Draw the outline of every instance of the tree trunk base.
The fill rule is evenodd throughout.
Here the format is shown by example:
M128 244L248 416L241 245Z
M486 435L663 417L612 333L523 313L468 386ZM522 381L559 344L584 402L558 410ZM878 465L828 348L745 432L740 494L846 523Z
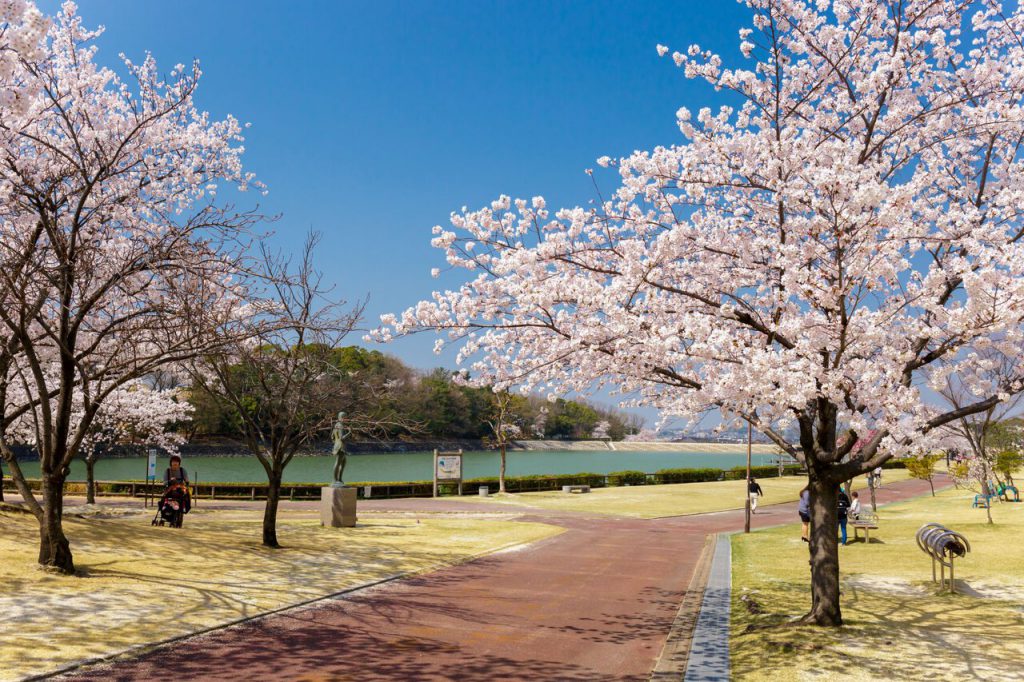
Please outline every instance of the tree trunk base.
M76 572L69 543L62 533L57 538L45 537L41 539L38 563L48 570L67 575L72 575Z
M832 615L825 612L818 612L814 609L795 621L793 625L801 625L825 627L839 627L843 625L841 617Z

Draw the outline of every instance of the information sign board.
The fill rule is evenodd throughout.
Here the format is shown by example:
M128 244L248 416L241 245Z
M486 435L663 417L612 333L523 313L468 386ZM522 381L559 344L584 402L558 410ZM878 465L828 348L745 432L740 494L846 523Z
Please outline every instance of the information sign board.
M447 454L443 455L439 455L437 459L437 468L436 473L438 480L448 481L451 480L458 480L462 478L462 458L461 454Z
M447 483L458 482L458 494L462 494L462 449L450 452L440 452L434 449L433 488L433 496L438 498L439 490L438 485L439 481Z

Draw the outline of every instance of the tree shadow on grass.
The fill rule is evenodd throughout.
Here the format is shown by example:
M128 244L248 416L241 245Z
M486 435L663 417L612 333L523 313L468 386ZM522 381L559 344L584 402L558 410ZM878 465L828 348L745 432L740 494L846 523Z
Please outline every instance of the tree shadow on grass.
M843 612L845 624L842 628L792 627L771 627L786 624L800 613L753 615L740 604L734 619L731 658L733 675L738 679L751 674L784 676L795 670L808 675L835 675L840 677L911 680L962 679L977 680L1008 679L1007 675L1021 673L1020 663L1024 645L1024 630L1017 604L991 599L980 599L966 595L934 594L930 582L924 594L904 594L856 587L844 584ZM794 604L807 601L806 589L790 585ZM755 625L758 629L743 633L745 626Z

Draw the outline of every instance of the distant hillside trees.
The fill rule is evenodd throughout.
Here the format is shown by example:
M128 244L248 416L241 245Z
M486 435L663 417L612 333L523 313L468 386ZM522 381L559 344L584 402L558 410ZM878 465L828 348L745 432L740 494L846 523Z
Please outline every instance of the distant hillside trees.
M483 439L493 435L489 422L492 418L494 395L490 389L465 386L454 382L450 370L438 368L425 372L412 369L395 357L356 346L348 346L329 350L330 360L343 378L338 381L338 401L347 412L373 416L382 426L377 436L393 440ZM551 439L592 439L598 423L607 422L606 436L616 441L638 432L642 426L641 417L579 401L561 399L551 402L539 397L514 394L509 396L509 420L522 426L523 437ZM226 409L204 393L196 391L189 397L195 411L190 435L243 438L242 427L235 412Z

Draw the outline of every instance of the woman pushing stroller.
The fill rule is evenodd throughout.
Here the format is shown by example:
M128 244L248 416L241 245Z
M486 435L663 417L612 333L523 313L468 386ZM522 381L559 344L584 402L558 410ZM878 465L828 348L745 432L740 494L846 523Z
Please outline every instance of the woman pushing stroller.
M181 457L176 454L171 456L169 468L165 470L164 480L165 484L165 490L158 504L157 514L153 521L153 525L163 525L167 523L173 527L182 527L183 515L189 512L191 507L191 498L189 488L189 479L186 471L181 465Z

